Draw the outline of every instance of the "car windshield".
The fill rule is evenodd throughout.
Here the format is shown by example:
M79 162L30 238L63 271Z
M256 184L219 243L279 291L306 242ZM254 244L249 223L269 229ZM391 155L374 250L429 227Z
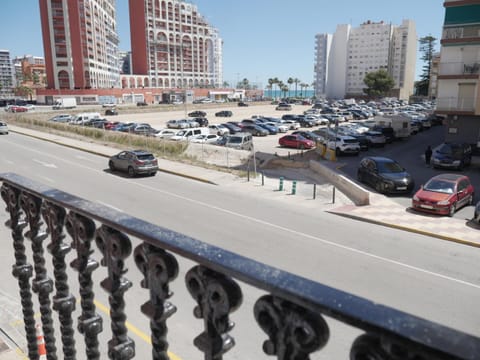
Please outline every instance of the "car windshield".
M379 162L377 165L380 173L400 173L404 171L404 170L398 163L394 162Z
M454 193L455 185L453 182L446 181L442 180L432 179L424 186L424 190L443 193L450 194Z
M238 143L242 143L240 142L242 141L240 137L230 137L229 140L230 143L234 143L234 144Z
M443 144L437 151L442 154L449 155L457 155L457 156L462 154L462 150L460 146L458 146L451 144Z

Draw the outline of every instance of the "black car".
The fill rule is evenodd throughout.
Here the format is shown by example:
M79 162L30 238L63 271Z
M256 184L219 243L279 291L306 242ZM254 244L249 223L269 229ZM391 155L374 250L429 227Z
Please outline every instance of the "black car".
M195 111L188 113L188 116L191 117L199 117L203 118L206 117L206 112L198 110L196 111Z
M148 104L144 101L140 101L142 102L137 102L137 104L135 105L140 106L147 106Z
M365 183L373 187L377 192L386 194L409 193L414 189L414 181L411 175L399 164L394 160L384 157L376 157L372 156L363 158L360 163L357 172L357 177L358 181Z
M207 118L203 117L196 117L193 119L192 120L198 123L200 127L204 127L208 126L209 123Z
M108 116L114 115L118 115L118 111L116 109L112 108L105 110L105 115Z
M461 170L466 166L468 166L471 164L472 156L472 149L470 145L465 143L442 143L434 152L431 161L434 168L447 168Z
M238 102L238 106L241 107L248 107L248 104L244 102L240 101L242 102Z
M242 129L238 126L234 124L230 123L223 123L222 125L226 127L229 130L230 134L234 134L240 132L242 132Z
M392 127L388 126L383 126L377 125L373 127L372 130L380 132L385 136L386 143L391 143L396 139L394 130Z
M222 111L220 111L216 113L215 114L216 117L231 117L233 115L232 111L226 110Z

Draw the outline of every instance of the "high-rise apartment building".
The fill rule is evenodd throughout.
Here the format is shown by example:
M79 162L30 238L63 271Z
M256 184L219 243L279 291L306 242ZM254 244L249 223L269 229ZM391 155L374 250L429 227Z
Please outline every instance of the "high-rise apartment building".
M368 21L355 28L348 25L338 25L336 31L331 38L331 42L323 40L332 35L324 34L316 35L315 82L315 89L317 94L324 94L329 98L339 98L360 96L364 95L363 89L366 87L363 81L367 73L374 72L382 69L386 70L395 81L394 91L392 95L402 99L407 99L413 93L416 53L416 34L414 22L405 19L400 26L379 22ZM319 46L319 40L324 46Z
M87 89L120 87L120 75L119 64L117 56L119 39L117 33L115 0L39 0L45 58L47 73L47 88L58 89Z
M13 87L15 86L14 77L14 68L11 61L10 54L10 50L0 50L0 97L4 98L7 97L11 97L13 93Z
M218 86L222 84L222 41L217 30L208 24L195 5L181 0L129 0L132 55L132 72L136 75L146 75L142 86L149 87L172 88L185 88L211 86ZM122 87L128 87L132 84L122 83Z
M328 60L330 49L331 49L332 35L328 34L317 34L315 38L315 58L314 81L314 86L316 95L320 97L326 97L326 82L328 70Z
M466 142L473 145L480 150L480 0L465 0L461 1L447 0L444 2L445 14L441 43L440 64L437 79L437 96L436 113L446 115L446 132L445 137L446 141Z

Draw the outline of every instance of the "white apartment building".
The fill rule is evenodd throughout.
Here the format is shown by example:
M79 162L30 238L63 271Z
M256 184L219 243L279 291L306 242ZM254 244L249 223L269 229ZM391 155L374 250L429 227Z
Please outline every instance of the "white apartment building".
M363 89L365 85L363 81L367 73L385 69L395 81L394 93L390 95L406 100L413 92L416 54L416 33L413 21L405 20L400 26L395 26L382 22L374 22L368 21L355 28L348 25L338 25L336 31L333 35L330 48L322 51L328 54L327 58L320 56L316 48L315 70L316 92L326 89L325 96L329 98L340 98L360 96L364 95ZM315 39L326 38L328 34L318 34ZM325 68L327 76L324 81L322 76Z
M13 87L15 86L14 77L14 68L13 68L10 56L10 50L0 50L0 98L11 97L13 94Z

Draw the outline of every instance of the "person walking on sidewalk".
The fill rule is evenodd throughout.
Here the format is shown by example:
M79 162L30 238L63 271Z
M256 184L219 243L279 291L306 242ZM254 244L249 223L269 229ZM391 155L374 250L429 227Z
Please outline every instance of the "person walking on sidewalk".
M430 165L431 158L432 154L432 150L430 144L425 151L425 161L428 168Z

